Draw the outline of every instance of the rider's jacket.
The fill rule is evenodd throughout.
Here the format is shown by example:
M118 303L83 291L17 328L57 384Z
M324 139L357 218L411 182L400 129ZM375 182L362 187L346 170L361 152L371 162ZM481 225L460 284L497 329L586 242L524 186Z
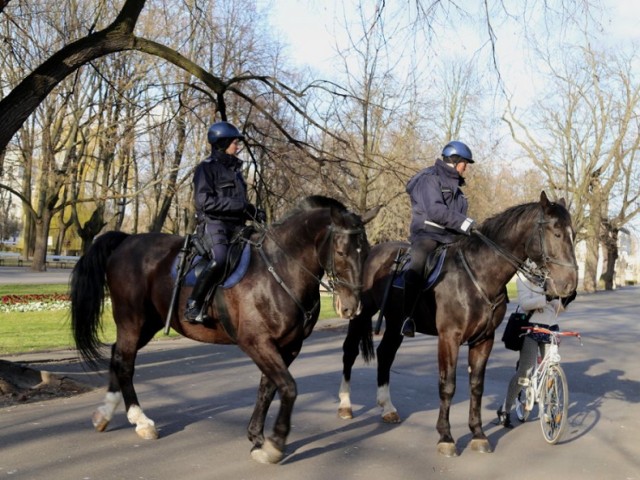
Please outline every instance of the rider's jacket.
M208 222L215 221L238 225L243 224L246 218L246 210L249 205L247 194L247 186L241 172L241 161L237 157L220 152L214 151L211 156L200 163L196 168L193 179L194 185L194 199L198 221L204 220Z
M464 179L457 171L439 158L433 166L424 169L412 177L407 184L406 190L411 199L412 217L409 239L412 243L418 239L426 237L431 238L441 243L452 243L460 233L467 233L473 221L466 215L468 207L467 199L460 187L464 186Z

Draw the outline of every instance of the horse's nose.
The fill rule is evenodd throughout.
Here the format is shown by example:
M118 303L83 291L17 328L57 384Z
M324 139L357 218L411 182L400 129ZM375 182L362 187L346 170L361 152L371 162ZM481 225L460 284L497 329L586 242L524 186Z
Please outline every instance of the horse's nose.
M336 299L336 303L335 307L336 311L341 318L350 320L359 314L362 310L362 304L359 298L357 297L345 299L339 296Z

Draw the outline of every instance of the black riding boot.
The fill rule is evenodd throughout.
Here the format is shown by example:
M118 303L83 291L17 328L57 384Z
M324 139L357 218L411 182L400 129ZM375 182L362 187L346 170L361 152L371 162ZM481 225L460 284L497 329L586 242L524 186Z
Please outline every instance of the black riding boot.
M185 320L191 323L204 323L206 319L206 313L203 308L205 299L208 293L213 286L218 284L222 279L221 277L224 270L224 264L219 264L213 259L201 273L197 278L196 283L187 302L184 314Z
M408 337L415 337L415 322L413 316L422 285L422 280L419 275L415 274L412 270L408 270L405 274L404 301L403 309L406 318L404 320L401 329L402 335Z

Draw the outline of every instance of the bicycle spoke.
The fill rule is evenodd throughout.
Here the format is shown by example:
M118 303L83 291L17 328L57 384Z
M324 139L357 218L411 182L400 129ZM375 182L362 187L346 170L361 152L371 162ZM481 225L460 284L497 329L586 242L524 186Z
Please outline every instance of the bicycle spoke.
M568 420L568 389L565 375L562 369L559 365L554 365L549 367L542 386L542 396L544 407L540 413L540 421L544 437L547 442L553 444L557 443L560 439L566 428Z

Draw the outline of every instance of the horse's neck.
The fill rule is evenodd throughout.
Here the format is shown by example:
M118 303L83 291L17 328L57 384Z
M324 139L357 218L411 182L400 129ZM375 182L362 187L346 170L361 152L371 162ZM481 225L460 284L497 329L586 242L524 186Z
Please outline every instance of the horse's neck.
M519 239L509 239L508 245L515 245L518 247L511 247L507 246L507 242L492 240L502 249L503 253L499 252L496 248L486 243L482 239L477 239L480 243L479 247L475 249L473 254L469 254L468 249L461 249L471 270L478 279L487 285L492 285L494 290L500 292L516 273L517 269L513 262L519 264L523 261L524 250Z
M280 263L285 262L288 268L293 270L302 269L319 276L322 272L322 262L318 257L317 245L319 241L326 233L327 225L311 220L294 218L272 229L267 234L264 242L267 253Z

